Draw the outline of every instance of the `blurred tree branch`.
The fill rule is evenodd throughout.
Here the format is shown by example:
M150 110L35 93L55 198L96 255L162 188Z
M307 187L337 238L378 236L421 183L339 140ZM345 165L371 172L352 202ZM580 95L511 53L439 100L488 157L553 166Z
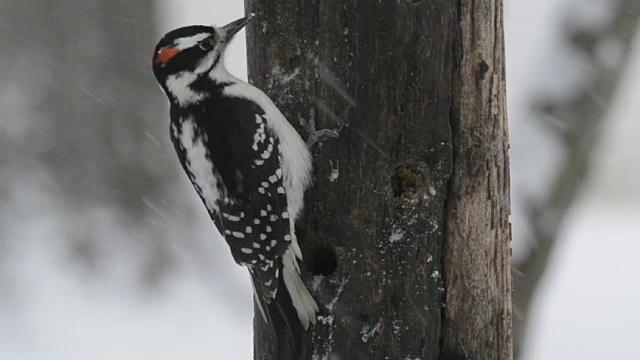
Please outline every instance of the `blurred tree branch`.
M589 79L574 97L557 99L544 99L535 109L552 129L553 133L562 139L565 155L559 167L560 171L553 182L546 198L529 206L527 218L532 230L532 239L527 240L531 247L526 258L514 264L514 305L516 312L514 319L514 350L516 358L520 355L524 345L531 301L545 272L551 254L558 239L558 234L565 216L576 198L587 177L608 112L621 78L625 71L634 37L640 18L640 2L636 0L619 0L613 7L614 13L606 26L590 28L577 27L569 28L567 34L568 45L586 61L591 70ZM614 59L613 63L607 61L606 56Z
M175 214L183 192L176 191L177 167L167 135L166 107L150 70L151 49L156 40L154 1L96 0L83 1L55 0L45 2L28 0L3 3L0 7L0 40L5 50L0 57L0 102L7 117L0 128L2 148L3 189L13 196L3 206L20 229L19 238L27 237L24 232L36 216L43 217L52 223L52 230L46 235L48 243L61 238L63 251L73 262L86 265L85 269L103 270L114 266L111 259L134 255L142 284L154 284L172 260L169 238L174 238L168 219L189 218ZM31 202L27 206L20 206L25 197Z

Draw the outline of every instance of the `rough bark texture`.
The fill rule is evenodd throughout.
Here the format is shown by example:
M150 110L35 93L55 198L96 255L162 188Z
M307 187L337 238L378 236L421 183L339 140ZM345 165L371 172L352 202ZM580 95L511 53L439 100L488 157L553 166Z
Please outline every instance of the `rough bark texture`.
M504 112L504 75L501 1L402 1L336 0L324 1L246 0L247 11L258 15L248 29L249 79L270 95L298 130L342 128L340 136L314 146L314 188L306 194L306 211L297 228L305 259L304 278L322 307L322 318L306 337L304 359L510 359L511 291L509 256L507 130ZM267 326L258 315L255 321L255 359L274 359L274 342Z
M443 264L446 294L443 333L443 359L508 359L512 357L511 332L512 307L511 303L510 248L511 230L509 220L508 126L505 108L506 102L502 0L492 1L461 1L459 5L455 49L451 124L454 148L454 170L451 178L447 204L448 227L445 236Z

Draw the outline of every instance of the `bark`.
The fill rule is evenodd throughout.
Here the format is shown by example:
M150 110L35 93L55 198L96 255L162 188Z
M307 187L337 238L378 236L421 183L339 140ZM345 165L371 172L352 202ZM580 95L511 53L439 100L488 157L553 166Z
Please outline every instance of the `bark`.
M447 359L510 359L512 355L511 334L512 307L511 303L510 248L511 237L509 195L508 128L506 113L505 74L502 1L462 1L459 7L454 59L452 132L454 149L454 169L450 184L447 210L448 217L443 266L446 292L443 333L443 356Z
M305 260L303 275L322 309L320 321L306 336L303 359L511 359L511 307L509 199L506 115L504 105L504 66L502 1L389 1L339 0L323 1L245 0L247 11L257 15L248 28L249 79L273 98L282 111L300 131L341 128L339 137L314 146L314 188L306 194L306 211L297 228ZM255 316L255 359L274 359L274 339L260 316Z

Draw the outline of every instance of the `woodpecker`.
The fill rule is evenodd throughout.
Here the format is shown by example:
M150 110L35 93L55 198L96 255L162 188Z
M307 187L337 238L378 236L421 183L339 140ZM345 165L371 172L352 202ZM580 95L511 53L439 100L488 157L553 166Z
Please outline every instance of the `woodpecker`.
M310 184L311 160L310 153L304 141L271 100L259 89L229 74L224 65L223 58L226 46L251 19L251 14L222 27L198 25L179 28L164 35L155 47L152 60L154 76L170 101L170 136L180 162L216 226L225 239L236 262L249 270L254 291L254 298L263 319L273 327L280 344L286 336L295 342L299 342L299 331L307 330L310 324L315 324L318 306L301 279L299 263L303 259L296 238L294 224L302 209L304 191Z

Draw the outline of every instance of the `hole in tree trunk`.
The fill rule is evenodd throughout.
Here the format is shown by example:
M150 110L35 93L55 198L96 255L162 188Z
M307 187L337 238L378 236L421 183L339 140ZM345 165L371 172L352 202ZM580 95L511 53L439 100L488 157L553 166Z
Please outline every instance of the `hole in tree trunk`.
M421 171L406 166L397 167L391 180L394 194L395 197L400 197L410 199L416 198L424 186L425 179Z
M313 275L319 275L328 276L332 274L336 271L337 267L337 258L335 250L331 246L324 244L320 243L312 247L311 254L309 258L309 264L311 271Z

